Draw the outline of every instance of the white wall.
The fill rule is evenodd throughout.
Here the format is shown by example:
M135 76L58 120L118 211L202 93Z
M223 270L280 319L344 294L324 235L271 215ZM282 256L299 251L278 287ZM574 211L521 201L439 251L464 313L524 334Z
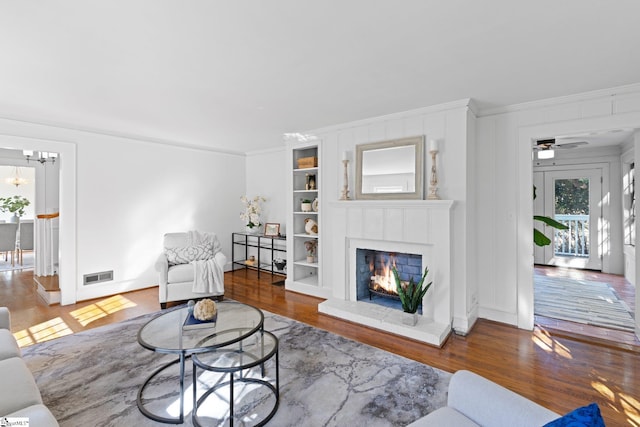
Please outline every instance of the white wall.
M289 171L289 165L286 161L285 146L271 150L247 153L246 161L246 194L252 197L257 195L264 196L267 200L263 205L263 212L262 223L277 223L281 225L281 234L286 234L286 223L287 213L286 209L287 191L287 175ZM241 213L242 207L238 198L237 207L237 214ZM236 229L243 230L244 223Z
M162 248L162 235L167 232L195 229L217 232L226 254L230 255L230 232L240 226L238 215L239 197L245 192L245 156L138 140L83 131L0 119L0 143L6 147L59 152L61 169L60 194L60 276L63 304L155 285L157 281L154 263ZM114 270L114 281L88 286L82 286L83 275L104 270Z
M531 143L536 138L612 129L640 127L640 85L623 87L509 107L498 110L481 112L477 122L477 145L483 148L478 151L477 162L476 190L478 199L478 243L474 251L477 255L480 305L480 317L512 324L528 329L533 328L533 297L532 186Z

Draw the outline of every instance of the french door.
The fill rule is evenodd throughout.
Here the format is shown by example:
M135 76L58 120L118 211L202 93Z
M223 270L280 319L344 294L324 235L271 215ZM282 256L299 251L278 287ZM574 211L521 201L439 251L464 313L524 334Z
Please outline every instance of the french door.
M597 270L602 270L601 234L599 231L602 226L602 169L576 169L574 170L558 170L539 172L534 172L534 184L537 190L537 197L534 203L534 214L550 217L567 226L568 230L557 230L538 221L534 221L534 226L552 240L551 244L542 248L536 247L534 253L535 264L554 265Z

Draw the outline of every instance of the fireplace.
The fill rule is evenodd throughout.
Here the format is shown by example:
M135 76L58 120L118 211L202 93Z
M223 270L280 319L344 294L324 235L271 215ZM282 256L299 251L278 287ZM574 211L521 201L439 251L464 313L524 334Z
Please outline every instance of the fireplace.
M322 282L331 288L331 295L318 306L319 312L441 347L451 331L453 316L451 272L451 216L452 200L425 201L385 200L381 201L352 201L348 203L337 203L330 208L335 212L328 225L335 236L325 257L329 259L330 268L324 271ZM413 267L413 272L405 271L402 280L420 280L426 266L430 270L426 280L433 283L422 300L422 307L415 325L406 325L406 315L401 308L399 301L369 291L371 277L382 276L386 274L371 274L370 266L371 250L395 255L396 266L400 257L407 256L406 265Z
M355 271L356 279L356 301L362 301L402 310L402 307L396 286L396 280L391 269L395 267L402 285L406 285L411 280L418 284L422 276L422 256L418 254L385 251L363 248L356 248L356 266ZM423 313L421 304L417 313Z

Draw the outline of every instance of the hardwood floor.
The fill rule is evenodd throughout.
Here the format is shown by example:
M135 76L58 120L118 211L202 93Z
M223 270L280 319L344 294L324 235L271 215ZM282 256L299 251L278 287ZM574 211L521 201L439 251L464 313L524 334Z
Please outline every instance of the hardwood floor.
M317 310L319 299L284 290L282 286L271 285L271 276L264 273L258 281L255 272L243 270L225 274L225 296L344 336L450 372L466 369L476 372L561 414L591 402L598 402L608 426L640 426L640 353L557 336L542 328L526 331L502 324L480 319L467 337L451 336L441 349L320 314ZM68 306L45 306L32 291L31 278L27 273L0 274L0 304L12 309L13 333L36 337L30 331L47 329L37 326L56 318L65 323L70 333L159 310L156 288L127 293L114 297L84 302Z

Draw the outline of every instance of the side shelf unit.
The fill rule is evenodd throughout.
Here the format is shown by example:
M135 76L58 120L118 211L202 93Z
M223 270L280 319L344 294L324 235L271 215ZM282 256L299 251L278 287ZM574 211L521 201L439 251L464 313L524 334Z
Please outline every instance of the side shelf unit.
M260 278L260 272L267 272L273 275L277 275L286 276L287 266L282 269L278 269L273 262L275 258L281 258L286 259L286 237L269 237L261 235L242 232L232 232L232 267L235 271L237 265L245 268L256 269ZM251 255L255 258L253 262L249 260Z
M315 221L319 230L321 225L320 216L320 193L319 188L321 184L319 163L319 148L317 144L313 145L296 146L291 151L292 170L291 175L292 190L291 199L292 204L291 221L288 227L289 233L292 237L290 244L289 262L291 266L287 282L288 289L314 294L313 289L319 287L320 255L320 238L318 234L308 233L305 229L306 221ZM305 244L306 241L316 242L315 255L313 260L309 260ZM311 201L313 207L311 211L302 211L301 203L305 199ZM299 164L299 159L315 159L314 163Z

